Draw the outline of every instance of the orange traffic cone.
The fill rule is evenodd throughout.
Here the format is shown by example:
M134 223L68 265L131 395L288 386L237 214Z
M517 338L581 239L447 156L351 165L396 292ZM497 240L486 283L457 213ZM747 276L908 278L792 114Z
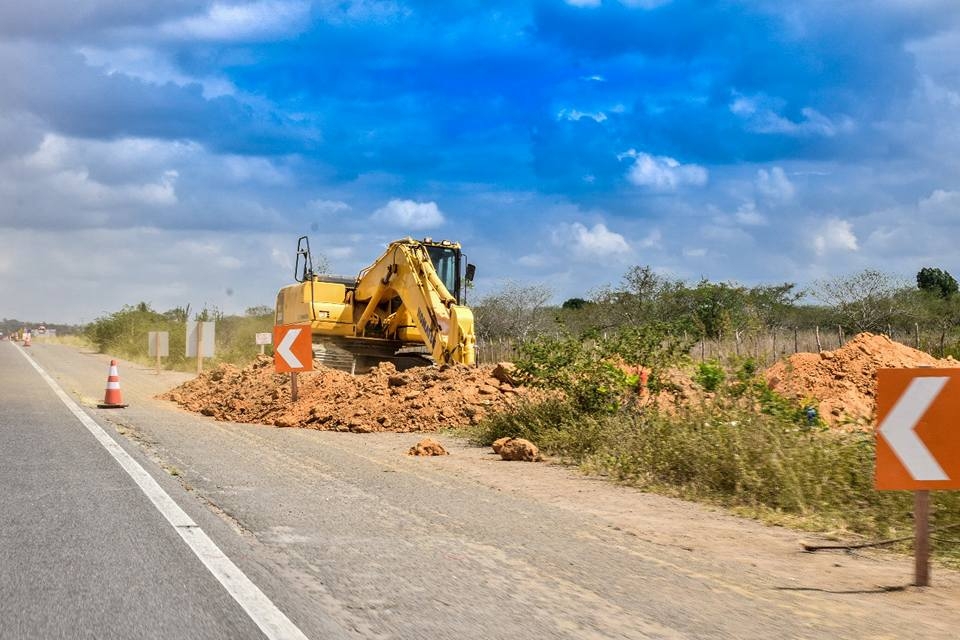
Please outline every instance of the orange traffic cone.
M30 333L25 333L23 339L23 346L26 347L30 347L32 338Z
M118 364L116 360L111 360L105 393L104 402L97 405L100 408L123 408L129 406L123 403L120 387L118 368Z

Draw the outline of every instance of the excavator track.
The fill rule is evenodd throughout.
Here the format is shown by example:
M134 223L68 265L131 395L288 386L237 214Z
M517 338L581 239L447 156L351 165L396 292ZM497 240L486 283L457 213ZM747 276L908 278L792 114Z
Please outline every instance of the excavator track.
M406 351L400 351L404 345L399 341L369 338L329 337L314 334L313 341L314 360L324 366L355 374L366 373L382 362L392 362L399 371L416 366L429 366L434 362L424 354Z

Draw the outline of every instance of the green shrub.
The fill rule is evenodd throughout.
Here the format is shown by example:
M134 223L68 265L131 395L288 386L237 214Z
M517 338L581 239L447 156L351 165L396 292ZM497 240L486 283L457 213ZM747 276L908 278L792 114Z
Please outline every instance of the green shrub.
M670 366L685 358L690 344L675 336L669 325L654 323L641 326L622 327L608 336L595 331L583 336L539 336L520 344L515 362L520 376L528 384L562 391L578 409L590 413L613 413L636 397L640 377L629 369L643 365L650 373L648 384L652 390L663 388L662 374Z
M696 371L693 377L695 382L708 392L712 392L716 391L726 378L725 373L721 364L715 360L710 360L698 364Z

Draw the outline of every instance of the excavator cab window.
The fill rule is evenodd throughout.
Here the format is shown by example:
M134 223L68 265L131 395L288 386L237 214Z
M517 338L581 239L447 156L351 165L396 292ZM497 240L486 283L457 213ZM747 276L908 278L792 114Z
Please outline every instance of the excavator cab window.
M435 270L450 294L459 298L459 253L458 249L441 246L428 246L427 250Z

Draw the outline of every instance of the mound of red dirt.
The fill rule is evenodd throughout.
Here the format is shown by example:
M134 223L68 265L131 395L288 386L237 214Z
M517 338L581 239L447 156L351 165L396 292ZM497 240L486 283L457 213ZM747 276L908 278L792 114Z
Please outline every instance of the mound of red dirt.
M399 373L391 363L381 364L366 374L353 376L348 373L323 367L311 372L298 374L299 399L295 404L290 401L290 379L288 375L275 373L271 357L260 357L254 364L244 368L224 364L159 396L177 403L187 409L225 421L262 423L280 426L356 432L391 431L403 432L432 431L446 427L461 427L475 422L485 415L500 410L528 393L526 388L513 385L502 372L510 367L483 366L477 367L456 366L418 367Z
M765 376L771 387L782 394L803 399L810 398L818 401L822 418L831 426L846 426L852 428L869 428L875 412L876 370L882 368L905 368L925 366L944 367L959 367L960 362L952 358L938 359L926 353L893 341L885 336L862 332L840 348L820 353L798 353L775 364L766 371Z

